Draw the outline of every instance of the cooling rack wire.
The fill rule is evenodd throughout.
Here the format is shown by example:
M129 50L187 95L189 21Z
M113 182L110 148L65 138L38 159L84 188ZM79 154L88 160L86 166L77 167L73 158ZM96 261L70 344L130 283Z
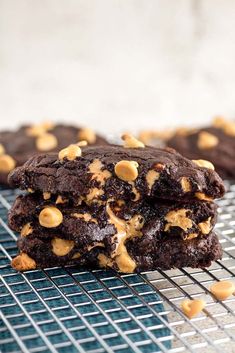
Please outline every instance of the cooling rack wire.
M35 352L71 353L80 352L85 353L118 352L122 353L137 352L204 352L235 352L235 296L222 302L214 299L207 288L217 280L234 279L235 261L235 185L227 183L228 191L224 199L219 201L219 218L217 226L217 232L224 250L223 259L214 263L209 269L184 269L168 271L158 271L123 275L108 271L88 271L71 266L62 268L48 268L44 270L35 270L23 273L18 273L10 267L10 259L17 254L16 235L7 227L7 212L17 193L15 190L0 189L0 353ZM180 303L184 298L200 298L206 299L206 307L200 315L190 320L180 311Z

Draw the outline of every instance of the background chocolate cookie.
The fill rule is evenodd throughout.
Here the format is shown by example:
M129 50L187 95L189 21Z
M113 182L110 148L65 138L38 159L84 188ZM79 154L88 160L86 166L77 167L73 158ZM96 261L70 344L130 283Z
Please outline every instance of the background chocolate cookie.
M66 125L56 125L50 122L45 122L37 125L23 126L15 131L6 131L0 132L0 183L6 184L7 182L8 173L16 167L22 165L29 158L33 155L44 152L54 152L59 151L66 146L72 143L75 143L82 140L86 140L88 144L94 145L103 144L107 144L107 141L102 137L96 134L92 129Z
M206 159L213 163L217 172L225 179L235 179L235 122L229 121L219 117L214 119L212 126L199 129L180 129L170 138L166 141L167 145L175 149L188 158L193 159Z

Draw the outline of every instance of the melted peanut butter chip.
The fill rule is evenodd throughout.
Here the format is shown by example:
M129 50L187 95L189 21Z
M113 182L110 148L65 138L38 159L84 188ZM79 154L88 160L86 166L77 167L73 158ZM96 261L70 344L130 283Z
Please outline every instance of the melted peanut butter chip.
M26 223L28 224L25 224L21 230L20 235L21 233L21 236L25 237L33 232L33 227L32 229L31 223Z
M32 188L28 188L27 191L30 193L34 193L35 192Z
M139 215L133 216L130 220L126 221L117 217L113 212L107 203L106 210L109 217L109 222L114 225L117 231L117 232L113 238L117 238L117 242L115 242L116 247L111 256L112 260L108 260L108 263L104 266L109 266L108 264L113 264L114 261L121 272L130 273L134 272L136 265L134 261L130 256L127 251L125 244L127 240L136 237L142 236L141 228L143 227L144 221L143 217ZM100 264L102 266L101 261Z
M112 176L112 175L108 170L104 169L103 170L103 165L101 161L98 159L94 159L92 163L89 166L89 172L93 174L91 180L97 180L101 185L102 186L104 185L106 180Z
M68 200L60 195L58 195L55 203L58 204L63 204L67 202Z
M190 212L189 210L185 209L180 209L176 211L175 210L171 211L166 214L165 219L168 222L166 223L164 231L168 231L171 227L179 227L185 231L191 228L193 224L191 219L187 217L187 213Z
M66 158L71 161L72 160L76 159L76 158L81 156L82 152L80 147L74 144L70 144L67 148L62 149L59 153L59 160L64 160L62 159Z
M53 238L51 242L52 246L52 252L58 256L64 256L66 255L73 249L74 245L74 241L72 240L68 240L55 237L56 238Z
M9 155L5 154L1 155L0 156L0 172L7 173L8 173L14 169L16 165L16 163L14 159Z
M73 213L72 216L78 218L82 219L86 222L88 222L99 223L96 221L98 220L94 218L88 213L81 214L77 213Z
M81 254L79 252L75 253L72 257L72 259L77 259L81 257Z
M81 129L78 133L78 140L85 140L90 144L94 144L96 141L96 135L94 131L92 129L88 128L85 128Z
M3 155L5 153L5 149L3 145L1 143L0 146L0 155Z
M29 270L36 269L36 262L30 257L25 253L22 253L16 257L12 260L11 264L13 268L19 271L25 271Z
M88 204L94 200L95 199L99 199L104 193L104 191L105 190L101 189L95 187L95 188L90 189L88 194L86 196L86 200Z
M180 182L182 187L182 190L185 192L190 192L192 189L191 184L188 178L186 177L182 177Z
M119 179L123 180L124 181L134 181L138 176L138 163L134 161L122 160L115 165L115 173Z
M233 294L235 293L235 285L233 282L229 281L220 281L215 283L210 287L210 289L211 293L219 300L225 300Z
M43 192L43 196L44 200L46 200L50 199L51 195L51 193L49 192Z
M197 315L204 309L205 305L205 301L201 299L196 299L192 300L186 299L181 303L181 307L184 314L190 319Z
M213 201L213 198L208 196L201 192L196 192L195 194L196 198L198 198L200 200L209 201Z
M215 170L214 165L210 162L206 160L201 160L202 159L198 160L192 160L192 162L193 162L200 167L209 168L207 169Z
M195 238L199 236L198 235L197 233L191 233L187 235L186 234L185 240L190 240Z
M36 146L39 151L50 151L57 147L58 143L57 139L53 134L47 133L45 133L41 135L36 139Z
M207 221L202 222L198 224L199 227L202 233L203 234L205 235L210 233L210 232L212 228L211 222L211 218L210 216L207 220Z
M210 149L214 147L218 144L219 141L217 137L205 131L203 131L199 133L198 138L198 143L197 141L198 148L203 150L206 149Z
M99 266L103 268L112 267L113 265L113 260L108 257L104 254L100 253L98 256L99 264Z
M53 228L58 226L62 223L63 219L63 216L61 212L58 208L51 206L47 206L49 207L46 207L40 212L39 217L39 222L41 226L48 228Z
M123 136L122 134L122 139L124 142L123 146L125 147L123 148L143 148L145 147L144 143L140 141L133 136L129 134L124 134Z
M146 175L146 179L148 186L150 192L152 188L156 180L157 181L159 179L160 175L160 173L154 170L149 170Z

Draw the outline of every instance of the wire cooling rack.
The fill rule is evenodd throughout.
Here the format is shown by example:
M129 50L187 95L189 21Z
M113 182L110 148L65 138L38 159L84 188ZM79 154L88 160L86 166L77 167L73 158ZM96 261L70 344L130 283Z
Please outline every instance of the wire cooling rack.
M57 352L61 353L88 352L92 353L113 352L193 352L231 352L235 352L235 296L221 302L214 299L207 288L217 280L234 279L235 259L235 185L228 185L228 191L225 198L219 201L219 217L217 229L224 251L223 259L214 263L209 269L184 269L168 271L158 271L124 275L118 274L111 271L87 271L73 266L61 268L51 268L18 273L9 265L11 258L17 254L16 242L17 236L7 227L7 212L17 193L15 190L0 189L0 353L33 352ZM180 311L180 304L184 298L200 298L206 299L206 307L200 315L190 320Z

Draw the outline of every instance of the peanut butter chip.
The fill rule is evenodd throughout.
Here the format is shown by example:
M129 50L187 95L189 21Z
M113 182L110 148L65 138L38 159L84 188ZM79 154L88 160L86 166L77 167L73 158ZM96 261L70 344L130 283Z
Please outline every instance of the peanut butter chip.
M122 160L115 165L115 173L119 179L123 180L124 181L134 181L138 176L138 163L134 161Z
M199 133L198 140L197 144L199 149L209 149L215 147L217 145L219 141L217 137L205 131L203 131Z
M214 127L219 128L223 128L226 123L226 119L225 118L221 116L218 116L214 118L212 124Z
M185 240L190 240L195 238L199 235L196 233L189 233L191 234L187 234L185 238Z
M185 231L188 229L192 228L192 226L193 224L191 219L186 216L186 214L190 211L186 209L178 209L180 210L174 211L174 210L167 213L166 217L165 215L165 221L166 219L167 223L164 230L167 231L172 227L179 227Z
M232 122L228 122L225 124L223 129L225 134L232 136L235 136L235 122L230 121Z
M32 229L31 223L26 223L28 224L25 224L21 230L21 234L20 232L21 236L22 236L24 237L32 233L33 231L33 227Z
M21 254L14 258L11 263L12 267L16 269L16 270L23 271L31 270L36 268L36 262L30 257L25 253L21 253Z
M196 198L198 198L200 200L208 201L212 201L213 199L213 198L208 196L201 192L196 192L195 194Z
M182 177L181 180L181 185L184 192L190 192L192 189L191 184L188 178L186 177Z
M56 238L53 238L51 242L52 246L52 251L58 256L64 256L66 255L73 249L74 245L74 241L72 240L67 240L55 237Z
M58 208L51 206L47 206L49 207L46 207L40 212L39 217L39 221L40 225L47 228L51 228L59 226L62 222L63 220L63 216L61 212Z
M39 151L48 151L53 150L56 146L57 148L58 143L57 138L52 134L48 133L44 133L36 139L36 146Z
M160 173L154 170L149 170L147 174L146 175L146 179L148 186L149 190L151 191L152 188L156 180L157 181L159 179L160 175Z
M0 155L3 155L5 153L5 149L3 145L1 143L0 146Z
M15 168L16 164L15 160L9 155L5 154L1 155L0 156L0 172L7 173L8 173Z
M94 131L92 129L88 128L85 128L81 129L78 133L78 139L81 140L85 140L90 144L91 144L95 143L96 139L96 135Z
M81 140L83 141L79 141L77 144L77 146L82 147L84 147L88 145L87 141L85 140Z
M124 142L124 148L143 148L145 147L144 143L140 141L133 136L129 134L124 134L123 136L122 134L122 139Z
M55 124L49 121L46 121L39 124L34 125L26 129L26 134L30 136L34 136L36 137L41 135L45 133L49 130L53 129L54 125Z
M214 165L210 162L209 161L200 159L201 160L192 160L192 162L193 162L200 167L209 168L207 169L215 170Z
M212 228L211 221L211 217L210 217L205 221L198 224L198 225L202 233L202 234L207 235L205 234L209 234L209 232L210 232Z
M196 299L192 300L186 299L181 304L182 311L183 311L186 316L190 319L197 315L204 309L205 305L205 301L201 299Z
M66 158L71 161L72 160L76 159L76 158L81 156L82 152L80 147L74 144L70 144L67 148L62 149L59 153L59 159L62 160L65 158Z
M51 193L49 192L43 192L43 196L44 200L46 200L50 199L51 195Z
M211 293L219 300L224 300L228 298L230 296L235 293L235 285L233 282L229 281L221 281L214 283L210 288Z

